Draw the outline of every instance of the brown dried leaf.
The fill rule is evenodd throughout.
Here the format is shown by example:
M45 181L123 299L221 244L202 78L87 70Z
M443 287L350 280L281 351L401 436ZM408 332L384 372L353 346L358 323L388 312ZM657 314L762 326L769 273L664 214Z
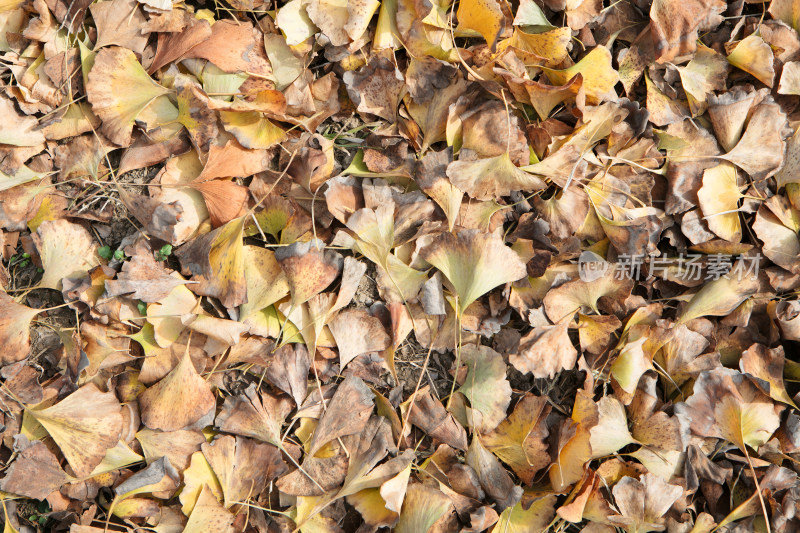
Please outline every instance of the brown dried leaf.
M142 421L148 428L169 431L185 429L205 421L209 414L213 415L213 410L215 406L215 398L208 383L198 374L187 351L176 367L165 377L156 384L144 391L138 398Z
M313 458L324 445L333 440L349 435L356 434L363 430L368 421L374 406L374 394L359 377L349 376L338 386L334 395L323 414L315 430L309 446L309 453Z
M676 0L655 0L650 10L651 30L655 47L655 58L662 63L671 61L678 57L695 51L698 31L714 28L722 21L721 13L726 8L726 4L720 0L705 1L699 0L680 1Z
M15 450L18 455L5 472L5 476L0 482L0 490L9 493L38 500L43 500L67 482L69 477L61 468L57 459L48 449L46 445L39 441L32 441L20 446Z
M390 338L380 320L363 310L355 309L341 311L328 325L339 350L340 367L343 369L351 361L361 354L381 352L390 346Z
M700 436L721 438L735 444L745 453L747 445L756 449L768 440L780 424L779 414L782 408L777 406L742 374L728 368L718 368L700 374L694 386L694 394L683 403L676 406L676 414L685 419L690 426L693 433Z
M569 320L553 326L543 326L537 327L520 339L518 353L509 355L509 362L520 372L533 374L535 378L553 378L559 371L573 369L579 355L568 335Z
M402 406L408 417L408 422L418 427L431 437L439 441L461 450L466 450L468 446L466 431L444 407L440 401L432 396L429 387L423 387Z
M279 448L283 448L281 428L292 408L290 402L284 397L277 397L265 392L257 393L255 386L251 385L240 395L226 398L221 411L217 416L215 423L222 430L227 432L250 437L269 443Z

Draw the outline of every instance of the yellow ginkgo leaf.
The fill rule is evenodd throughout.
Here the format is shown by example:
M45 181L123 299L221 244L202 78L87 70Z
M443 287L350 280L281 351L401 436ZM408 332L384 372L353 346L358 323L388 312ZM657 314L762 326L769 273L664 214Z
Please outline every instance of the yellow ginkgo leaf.
M733 50L727 57L728 62L732 65L748 73L766 85L771 88L773 85L775 74L773 63L774 59L772 48L758 34L751 34L737 44Z
M402 46L400 39L396 21L397 7L397 0L385 0L381 3L373 41L373 49L377 50L388 49L396 49Z
M220 111L220 118L225 130L232 134L243 147L251 149L266 149L286 139L286 132L266 118L263 113L252 111L247 112L227 111Z
M544 66L553 68L565 60L568 54L572 36L571 30L567 27L562 27L539 33L526 33L517 28L510 39L501 42L501 50L510 47L526 52L541 62ZM536 6L535 2L530 2L531 5Z
M258 335L267 338L276 338L281 337L281 332L283 331L282 339L296 339L298 343L303 337L291 320L286 320L285 315L278 311L275 304L255 313L246 319L245 323L249 328L250 333Z
M4 524L3 533L19 533L19 530L11 523L5 501L5 496L2 501L4 516ZM76 533L82 533L84 532L78 531Z
M379 265L377 268L379 292L388 301L401 301L415 298L421 289L427 279L426 273L413 268L401 260L394 254L389 254L386 261L387 265L386 269Z
M395 206L391 203L385 203L374 209L364 208L357 211L349 217L346 226L355 233L355 243L357 247L357 251L373 262L384 267L387 265L387 259L394 246L394 229L395 221L394 216Z
M7 13L13 11L17 9L24 4L24 0L2 0L0 3L0 13Z
M774 404L770 398L762 393L744 374L731 369L721 367L700 374L694 385L694 393L684 403L676 405L675 413L686 420L694 434L699 436L721 438L735 444L745 453L747 446L756 449L767 441L780 425L780 416L783 406Z
M736 275L729 275L705 283L702 287L691 299L684 309L679 318L679 323L685 323L695 318L706 316L726 316L742 303L758 291L759 285L757 277L745 275L740 278ZM733 270L737 269L735 264Z
M614 332L621 327L621 322L616 316L592 315L585 315L581 313L578 317L578 332L580 345L583 350L593 354L600 354L604 352L614 340Z
M598 458L611 454L632 443L636 442L628 429L626 412L621 402L612 396L605 396L597 402L598 423L590 429L590 442L592 454L592 458Z
M390 510L396 513L400 512L404 500L410 477L412 465L409 465L393 477L382 484L379 490L381 496L385 502L385 507Z
M180 129L183 125L179 119L181 114L178 107L175 106L168 95L162 94L151 101L136 117L136 123L143 129L149 131L153 130L167 136L178 135Z
M633 394L642 375L647 371L653 369L652 359L653 355L645 346L648 337L641 337L637 339L629 339L622 348L610 368L611 374L622 389L629 394Z
M303 74L305 67L303 60L293 53L285 38L279 34L264 34L265 50L272 66L272 74L278 91L282 91ZM207 89L207 92L221 92L219 91L211 91ZM235 90L239 90L237 86Z
M556 457L548 472L550 482L555 490L561 492L581 479L584 473L584 466L592 457L592 449L590 443L590 434L588 429L572 420L564 420L559 428L556 436L557 450Z
M635 459L641 463L649 472L658 476L664 479L670 479L674 476L679 476L683 471L685 460L685 453L675 450L666 450L643 446L630 454Z
M551 459L547 451L548 446L546 440L549 433L545 421L551 410L546 398L530 394L526 394L515 407L513 412L491 432L482 436L483 445L501 460L510 466L523 482L529 485L533 482L534 477L537 472L550 464Z
M183 513L188 516L191 514L201 494L204 490L208 490L216 500L220 501L223 497L222 487L215 473L202 452L198 450L191 455L189 466L183 472L183 478L184 486L179 495Z
M523 278L527 273L525 266L517 254L505 245L497 235L482 232L478 230L462 230L457 235L447 232L440 234L426 247L421 252L422 257L441 271L453 287L458 298L458 309L461 314L474 300L496 287Z
M527 533L537 531L546 531L555 514L556 495L550 494L537 499L526 508L521 501L512 507L506 508L501 514L497 523L491 531L491 533Z
M244 320L253 314L273 304L289 294L289 285L285 274L278 263L272 250L255 246L244 246L244 253L245 276L247 287L247 301L240 306L240 320Z
M750 117L751 110L757 101L755 97L761 97L758 91L747 92L736 86L732 91L716 96L712 95L708 96L708 113L718 145L709 144L709 135L704 135L703 143L705 147L699 155L715 155L719 153L719 145L726 151L732 150L740 140L746 123ZM683 154L696 148L684 146L676 148L677 154ZM679 136L685 141L689 141L689 136L693 136L689 130Z
M316 496L302 497L297 498L296 505L291 515L298 526L296 531L314 533L336 533L342 529L338 527L336 520L330 516L320 513L320 507L325 504L326 500L324 496Z
M678 69L683 87L686 93L693 117L701 114L707 107L706 99L716 91L721 91L725 89L725 84L729 66L724 56L699 43L695 55L687 65Z
M381 5L380 0L358 0L348 2L348 20L344 25L344 29L352 41L358 41L364 36L375 13Z
M465 407L467 420L470 426L476 430L486 432L494 430L506 417L506 413L511 397L511 387L505 376L506 366L501 355L487 346L479 346L469 345L463 347L461 351L461 359L467 366L468 372L463 384L457 391L465 397L469 403L469 407Z
M447 140L449 144L453 144L453 137L451 133L451 125L448 120L450 112L450 106L455 104L468 88L469 84L459 76L453 78L451 83L445 87L435 91L429 101L417 102L408 97L405 99L408 112L420 127L423 133L423 143L422 150L426 150L436 142Z
M586 104L596 104L600 102L609 94L620 79L618 72L613 68L611 52L603 46L598 45L576 64L564 70L556 70L544 68L548 78L553 84L564 85L576 75L581 74L583 78L582 90L586 93Z
M321 500L319 509L330 501L355 494L365 489L378 488L390 481L399 473L411 465L414 459L413 453L407 450L395 457L379 465L378 464L387 455L391 440L391 424L383 417L373 415L369 420L361 433L348 439L348 447L352 451L344 481L340 490L334 494L329 494Z
M219 503L213 493L208 487L204 485L201 490L200 494L182 533L206 533L212 531L220 533L234 533L233 522L235 517Z
M309 17L306 11L303 0L292 0L284 4L277 12L275 23L282 31L286 38L286 43L290 46L294 46L302 43L312 36L317 32L317 28Z
M522 0L516 13L513 22L514 26L531 27L538 29L553 29L552 25L548 20L541 8L532 0Z
M297 211L288 200L280 196L270 195L263 201L261 205L253 214L253 223L248 222L245 228L245 236L252 236L263 232L270 235L277 241L282 244L292 244L282 240L282 231L291 225L292 221L297 215Z
M147 306L147 320L152 326L152 334L154 342L162 348L167 348L178 339L185 327L182 317L188 314L192 314L197 304L197 300L190 290L184 285L178 285L172 289L167 297L157 302ZM172 273L177 278L180 274Z
M44 409L33 409L26 410L36 421L44 427L59 447L77 476L87 476L99 465L106 455L106 451L117 444L122 430L123 418L120 411L120 405L113 392L103 393L93 384L87 384L68 396L58 403Z
M354 507L358 511L365 522L371 526L376 528L383 527L393 527L399 518L399 514L387 508L387 503L382 496L379 489L365 489L347 497L347 502ZM306 526L310 523L306 521Z
M480 200L491 200L501 196L505 196L514 191L535 191L545 188L545 184L542 179L522 170L513 164L508 153L506 152L499 156L471 161L456 161L447 166L447 175L454 186L467 193L470 197Z
M459 29L466 29L476 31L484 38L491 49L494 51L497 39L505 28L505 16L498 0L466 0L459 3L457 14L459 25Z
M15 174L11 175L4 173L0 170L0 192L4 191L35 180L40 180L48 175L47 174L34 171L25 165L21 165L17 170Z
M113 142L119 145L126 146L130 144L133 125L137 117L148 104L160 95L166 94L168 90L151 79L137 59L133 51L113 46L101 50L97 54L88 77L86 91L94 113L102 119L101 132Z
M738 202L742 196L739 189L736 167L732 163L724 162L719 165L705 170L703 174L703 184L697 193L699 205L710 230L720 237L728 241L737 243L741 241L742 234Z
M177 204L181 210L181 217L176 223L165 228L161 238L175 246L183 243L196 233L202 224L209 216L205 202L201 193L188 185L201 174L203 167L195 150L191 150L184 154L175 156L168 160L158 179L162 186L152 188L150 197L164 204Z
M417 533L430 531L431 527L449 511L453 508L450 498L440 491L427 485L419 483L409 484L400 518L395 530L398 533Z
M97 252L98 246L90 234L83 226L69 222L65 218L41 223L32 238L38 250L44 272L39 287L60 290L64 278L82 275L94 267L100 264L101 260Z
M140 455L132 450L124 441L120 440L114 448L108 449L104 458L95 468L91 473L90 476L94 477L120 469L142 461L144 458Z
M202 313L184 316L182 320L189 329L195 332L200 333L210 338L226 345L233 345L239 342L242 334L248 330L248 327L240 322L212 316L201 312Z
M92 131L92 128L100 125L101 121L92 113L90 104L84 101L69 103L57 121L50 122L46 122L42 132L48 140L62 140L80 134Z
M349 43L350 37L345 30L345 26L348 20L348 9L350 2L341 2L337 0L305 0L303 4L305 11L310 19L322 32L330 41L335 46L343 46Z
M211 232L201 236L179 249L176 254L184 267L192 272L199 283L192 286L193 293L218 298L225 307L230 308L238 306L247 301L246 285L244 269L243 232L246 217L241 217L231 221Z
M121 501L114 506L111 510L112 515L122 519L129 519L154 515L158 512L159 506L157 501L151 498L145 497L131 497ZM88 533L98 533L104 530L101 528L92 528Z
M542 176L546 176L562 189L566 189L574 178L579 175L576 171L586 155L590 153L593 146L603 140L620 123L629 115L629 111L616 102L608 102L598 106L584 108L582 120L572 135L559 148L552 152L540 162L523 167L526 171ZM597 189L602 187L602 182L599 178L587 185L586 192L595 191L592 199L596 202Z

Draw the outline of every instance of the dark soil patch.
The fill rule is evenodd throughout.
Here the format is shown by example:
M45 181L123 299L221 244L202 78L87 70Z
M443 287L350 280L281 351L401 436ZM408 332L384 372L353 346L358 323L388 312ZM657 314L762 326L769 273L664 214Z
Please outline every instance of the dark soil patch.
M413 393L422 374L428 350L418 343L412 332L395 353L395 366L398 378L406 395ZM441 399L450 393L452 379L448 371L455 359L451 353L442 354L432 351L424 375L420 384L420 388L429 386Z
M112 217L109 223L97 225L99 233L107 233L103 236L103 243L115 250L125 237L136 232L141 225L129 212L123 203L117 200L119 192L115 191L109 195L115 198L115 205ZM143 187L152 181L160 170L158 166L132 170L122 175L118 179L119 187L123 188L128 194L146 194Z
M352 306L356 308L369 308L375 302L380 300L376 279L376 272L375 265L370 262L366 262L367 268L365 273L360 282L353 299Z

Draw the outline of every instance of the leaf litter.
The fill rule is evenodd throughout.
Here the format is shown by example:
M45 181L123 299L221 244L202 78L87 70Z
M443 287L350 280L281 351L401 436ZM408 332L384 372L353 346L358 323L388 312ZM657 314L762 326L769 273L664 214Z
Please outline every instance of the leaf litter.
M0 270L0 414L4 532L407 532L790 532L799 530L800 343L800 5L797 1L602 0L291 1L227 0L220 2L12 0L0 3L0 241L3 261Z

